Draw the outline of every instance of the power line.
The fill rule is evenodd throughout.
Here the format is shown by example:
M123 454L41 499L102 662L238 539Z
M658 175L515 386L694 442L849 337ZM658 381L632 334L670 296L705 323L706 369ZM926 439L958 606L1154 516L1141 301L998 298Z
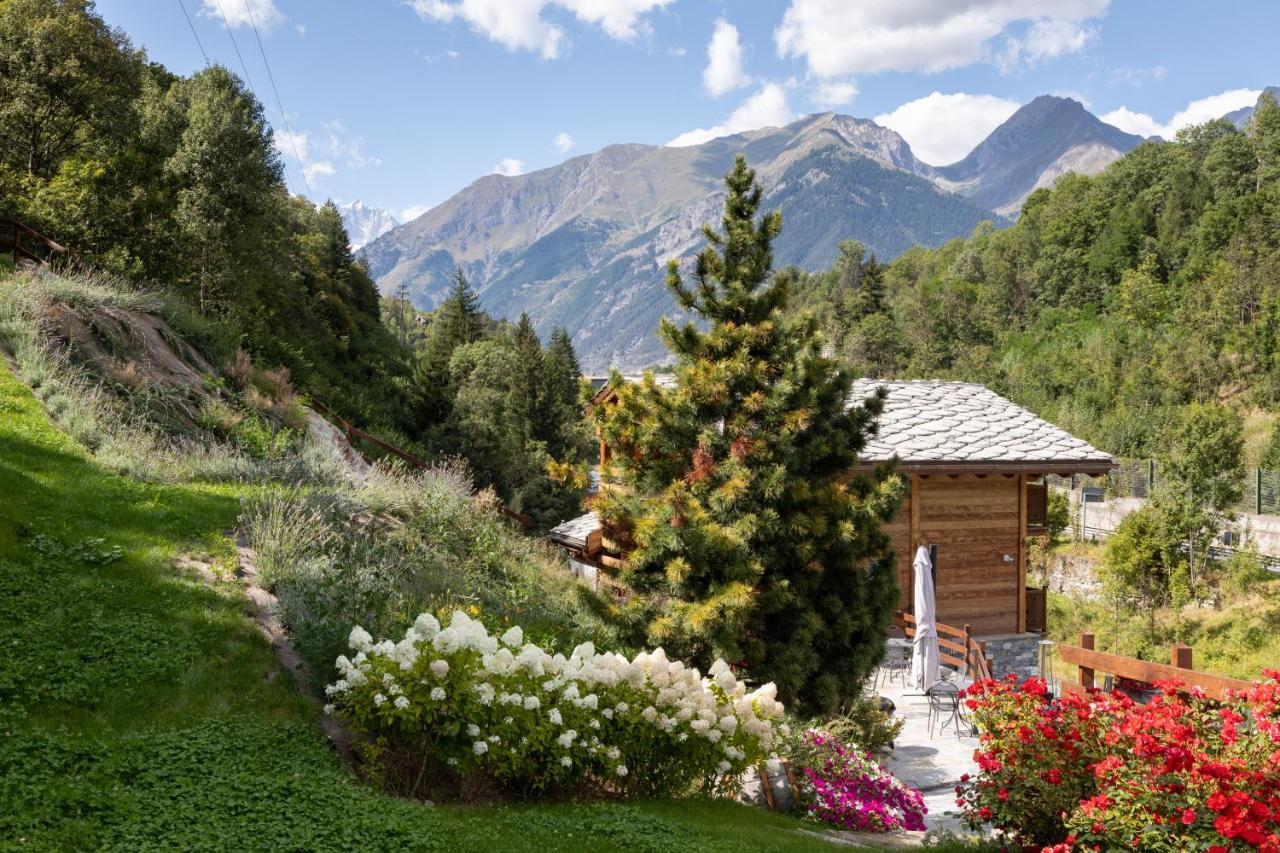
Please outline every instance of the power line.
M182 0L177 1L187 22L191 32L204 59L206 67L210 64L208 56L204 49L197 32Z
M247 67L240 52L231 27L225 13L221 0L216 0L216 2L230 38L235 52L245 75L246 82L252 92L254 88Z
M270 84L282 119L285 125L299 171L303 178L309 198L313 192L296 146L296 141L288 121L265 51L252 11L252 0L248 1L246 6L254 33L267 71Z

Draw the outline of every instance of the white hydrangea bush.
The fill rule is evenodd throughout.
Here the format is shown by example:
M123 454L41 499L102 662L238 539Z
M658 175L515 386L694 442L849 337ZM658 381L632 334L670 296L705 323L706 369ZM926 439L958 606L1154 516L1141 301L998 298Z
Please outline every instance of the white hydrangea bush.
M681 793L697 784L714 790L749 766L773 755L776 739L786 734L775 686L771 683L750 692L723 661L716 661L706 678L696 669L668 659L661 648L628 659L619 654L597 652L590 642L578 646L567 658L526 642L518 626L497 637L462 611L455 611L444 629L431 614L421 614L402 640L377 642L359 626L350 633L353 656L336 660L340 678L325 689L330 699L325 711L340 715L353 730L385 750L413 753L449 766L462 776L480 773L509 790L533 792L592 783L620 792Z

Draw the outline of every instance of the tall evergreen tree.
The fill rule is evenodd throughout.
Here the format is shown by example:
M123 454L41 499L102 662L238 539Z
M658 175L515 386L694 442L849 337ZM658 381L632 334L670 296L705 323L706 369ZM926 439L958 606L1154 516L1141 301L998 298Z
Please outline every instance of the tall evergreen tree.
M544 394L544 354L541 342L527 312L522 312L514 330L514 344L518 361L517 376L513 377L513 391L516 396L515 408L519 415L525 440L531 439L539 432L536 423Z
M557 327L552 331L543 362L544 391L537 423L542 432L539 437L545 441L552 456L562 458L576 446L582 444L584 423L579 402L579 386L582 379L580 365L569 334L563 327Z
M823 354L815 323L809 318L783 319L791 287L788 276L771 276L771 245L782 225L776 210L756 222L762 192L742 155L726 179L728 194L720 233L704 227L707 248L697 257L692 286L686 284L675 261L668 268L668 285L681 307L705 321L709 329L662 320L661 335L676 359L676 387L661 390L649 375L641 385L627 385L616 372L610 380L617 397L595 408L592 416L612 454L607 477L620 477L626 488L604 490L596 503L610 537L629 553L621 577L635 593L615 614L640 642L656 643L705 665L717 656L741 663L753 678L775 680L784 699L805 711L828 711L855 697L879 657L898 586L888 563L889 541L881 526L900 504L901 481L883 468L866 477L849 475L884 403L881 394L850 407L851 376Z
M418 399L419 420L424 425L440 423L447 417L452 394L452 386L449 363L454 352L458 347L481 340L484 330L485 318L477 295L459 267L455 273L453 290L436 311L428 332L427 343L415 370L415 383Z

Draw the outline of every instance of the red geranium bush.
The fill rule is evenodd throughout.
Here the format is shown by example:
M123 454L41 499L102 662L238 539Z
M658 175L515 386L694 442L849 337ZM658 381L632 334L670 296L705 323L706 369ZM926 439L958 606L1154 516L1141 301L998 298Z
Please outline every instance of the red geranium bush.
M1103 757L1101 741L1093 723L1090 702L1074 696L1051 702L1044 680L1031 679L1022 684L1012 679L1004 681L984 681L968 690L965 700L980 731L980 746L974 755L981 772L976 778L963 777L962 785L956 788L957 802L967 820L976 827L988 822L1022 844L1041 846L1056 843L1064 838L1064 817L1084 799L1093 795L1096 786L1090 767Z
M1122 695L1094 693L1049 701L1041 681L983 683L966 698L982 732L977 759L983 772L958 790L959 801L971 823L992 822L1020 842L1050 849L1212 851L1256 850L1280 853L1280 671L1267 671L1265 680L1226 702L1211 701L1197 690L1180 692L1176 683L1161 684L1164 693L1143 706Z

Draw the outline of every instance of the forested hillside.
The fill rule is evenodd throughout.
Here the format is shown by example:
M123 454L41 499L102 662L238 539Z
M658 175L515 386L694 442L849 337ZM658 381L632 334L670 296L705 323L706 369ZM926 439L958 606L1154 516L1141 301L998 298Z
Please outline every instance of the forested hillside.
M544 348L530 327L479 321L478 308L462 323L434 324L435 314L403 313L384 319L377 290L363 263L354 259L339 210L290 193L270 125L255 94L228 69L214 64L188 77L175 76L134 47L124 33L108 26L87 0L4 0L0 9L0 216L13 217L73 249L108 290L149 290L186 304L207 321L203 355L217 368L242 349L265 369L285 368L294 388L428 458L459 455L471 462L479 487L493 487L502 501L549 524L578 511L579 496L547 483L543 470L548 452L568 454L580 413L555 401L576 396L577 360L566 336L553 336L558 367L543 369Z
M1139 457L1153 455L1165 431L1194 402L1226 403L1245 415L1261 416L1280 407L1280 114L1273 98L1265 98L1244 132L1223 119L1185 130L1172 142L1145 142L1096 177L1069 175L1029 196L1017 225L1003 231L984 224L970 236L937 249L915 248L886 266L867 256L860 245L846 244L837 263L824 274L798 276L799 303L820 313L835 348L869 375L953 377L983 382L1113 454Z
M287 192L279 159L260 103L235 75L215 65L186 78L175 76L134 48L123 32L109 28L87 3L15 0L0 9L0 215L13 216L72 248L95 269L166 289L226 323L228 337L241 340L258 360L288 367L299 384L354 416L389 423L399 417L397 383L407 372L404 360L379 322L377 290L363 268L353 262L339 214L331 204L320 208Z

